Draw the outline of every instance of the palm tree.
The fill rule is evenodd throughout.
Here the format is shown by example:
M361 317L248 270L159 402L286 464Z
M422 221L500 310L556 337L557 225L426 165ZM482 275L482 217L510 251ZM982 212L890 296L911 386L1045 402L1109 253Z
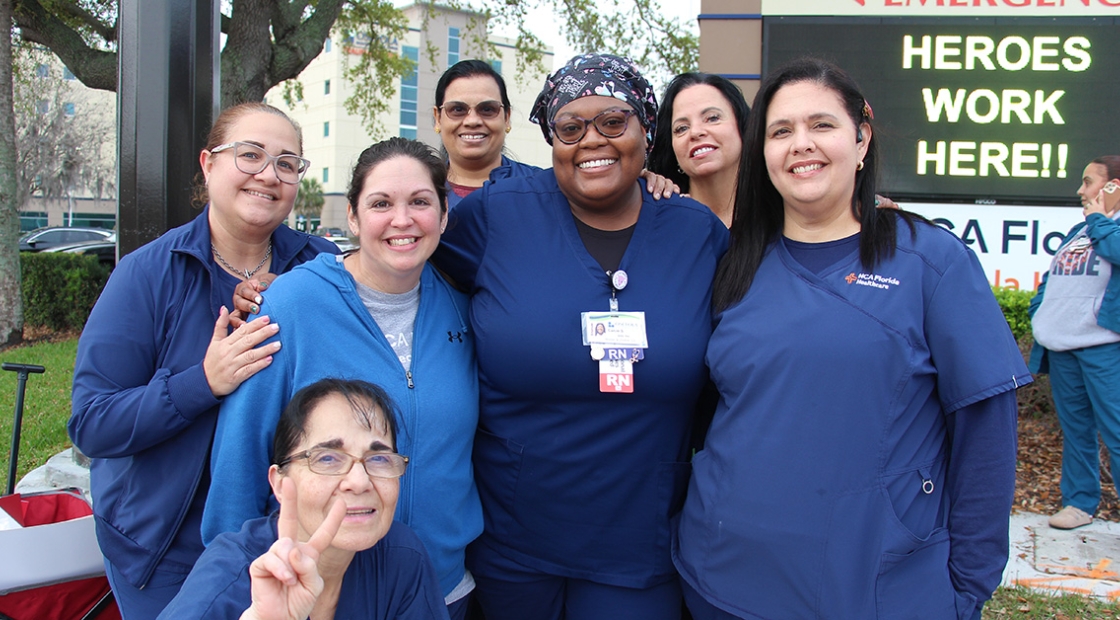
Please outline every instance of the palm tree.
M307 177L303 179L300 183L299 191L296 198L294 206L294 210L297 216L303 216L307 220L309 226L312 219L316 219L320 217L325 201L322 186L316 178Z

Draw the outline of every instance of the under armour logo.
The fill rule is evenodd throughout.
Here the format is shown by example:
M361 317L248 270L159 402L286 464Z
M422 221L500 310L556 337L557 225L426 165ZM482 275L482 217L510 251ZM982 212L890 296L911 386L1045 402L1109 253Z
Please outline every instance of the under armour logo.
M451 331L448 331L448 342L455 342L456 340L461 343L463 341L461 332L456 331L453 335Z

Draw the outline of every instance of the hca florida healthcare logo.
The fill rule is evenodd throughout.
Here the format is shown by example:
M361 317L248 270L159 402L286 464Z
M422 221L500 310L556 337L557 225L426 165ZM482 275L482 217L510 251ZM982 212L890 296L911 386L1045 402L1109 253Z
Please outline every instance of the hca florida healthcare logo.
M900 285L900 281L892 277L868 273L858 273L852 272L845 276L845 281L849 284L853 284L887 290Z

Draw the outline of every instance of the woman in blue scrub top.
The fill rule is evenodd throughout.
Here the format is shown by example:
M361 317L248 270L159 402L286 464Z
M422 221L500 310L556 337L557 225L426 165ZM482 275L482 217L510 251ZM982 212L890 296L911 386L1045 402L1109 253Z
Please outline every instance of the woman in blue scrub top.
M679 196L654 201L639 179L658 112L652 88L627 59L591 54L577 57L549 78L532 111L553 151L553 168L530 177L507 179L481 187L454 208L433 261L471 292L470 318L477 345L481 407L474 454L475 473L484 512L484 533L468 550L467 565L476 579L476 596L488 620L603 619L678 620L681 607L680 585L670 558L670 516L679 509L688 476L689 432L694 405L708 376L702 360L711 329L711 280L727 242L727 230L706 206Z
M904 211L873 208L877 159L871 109L852 80L838 68L816 59L801 59L768 75L752 107L732 228L732 244L717 273L713 301L718 315L706 357L721 398L703 449L697 453L674 550L688 605L695 618L979 618L981 607L999 583L1008 552L1008 519L1015 481L1016 415L1015 388L1032 380L974 254L950 233Z

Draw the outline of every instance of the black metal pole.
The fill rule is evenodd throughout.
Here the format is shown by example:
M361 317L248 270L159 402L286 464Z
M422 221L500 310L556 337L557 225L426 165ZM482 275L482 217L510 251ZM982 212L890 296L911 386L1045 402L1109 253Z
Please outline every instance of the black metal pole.
M198 168L198 157L219 104L219 0L121 0L119 4L118 133L118 253L122 256L171 229L190 221L199 211L191 206L191 185Z
M17 391L15 405L14 419L8 476L7 495L13 494L15 490L22 420L26 382L30 373L42 374L46 369L42 366L4 362L0 367L5 371L17 372Z

